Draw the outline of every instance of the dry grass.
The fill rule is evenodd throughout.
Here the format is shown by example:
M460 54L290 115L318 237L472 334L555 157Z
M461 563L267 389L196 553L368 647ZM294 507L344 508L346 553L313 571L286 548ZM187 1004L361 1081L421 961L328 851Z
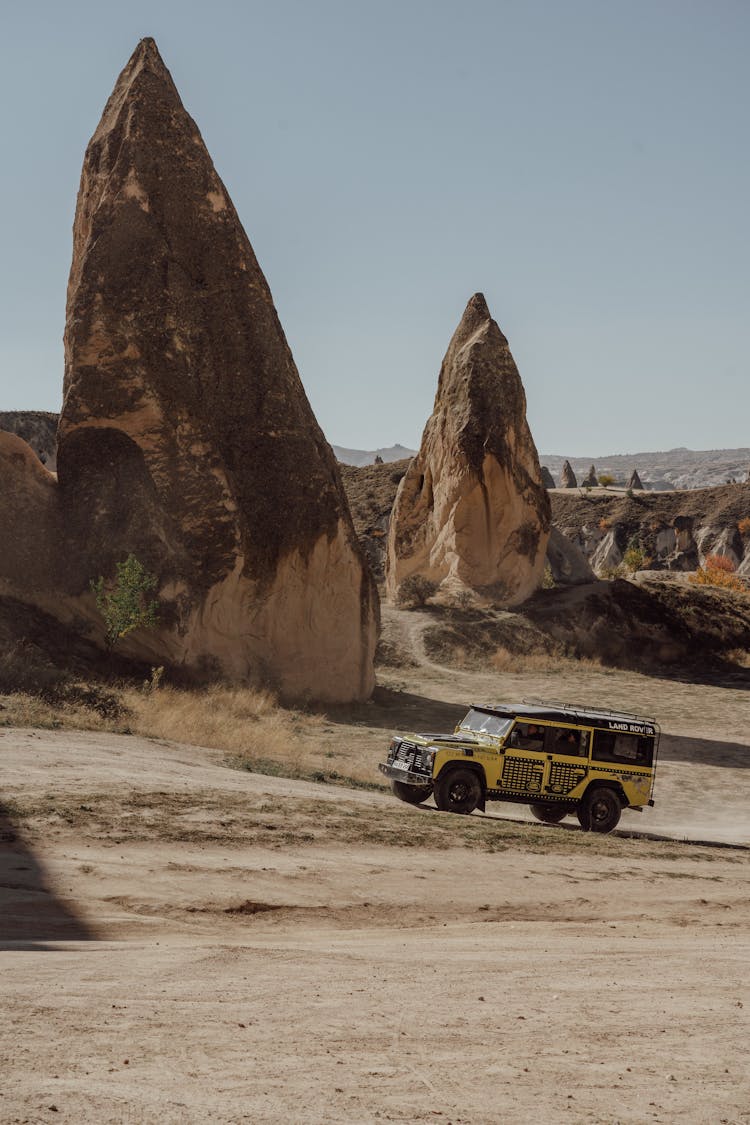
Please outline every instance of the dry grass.
M360 753L356 739L341 739L341 727L332 725L324 713L289 710L281 707L270 692L246 687L217 685L206 689L188 691L165 687L152 691L129 690L123 693L128 710L130 731L139 735L204 746L225 751L228 763L237 768L287 777L378 788L370 761Z
M0 727L10 727L53 729L102 730L126 733L128 729L126 718L119 720L104 717L94 709L82 704L47 700L38 696L21 692L15 692L8 695L0 695Z

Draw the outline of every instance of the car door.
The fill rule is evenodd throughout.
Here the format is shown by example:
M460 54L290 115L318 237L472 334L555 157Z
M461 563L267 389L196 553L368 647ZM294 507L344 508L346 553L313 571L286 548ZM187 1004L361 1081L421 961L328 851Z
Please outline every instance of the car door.
M544 793L557 798L562 797L576 789L587 776L589 765L590 731L584 728L565 725L548 727L545 732L545 758Z
M505 750L499 784L501 791L513 797L525 797L530 800L539 799L543 796L547 759L544 747L546 730L544 724L530 722L523 719L517 719L505 743Z

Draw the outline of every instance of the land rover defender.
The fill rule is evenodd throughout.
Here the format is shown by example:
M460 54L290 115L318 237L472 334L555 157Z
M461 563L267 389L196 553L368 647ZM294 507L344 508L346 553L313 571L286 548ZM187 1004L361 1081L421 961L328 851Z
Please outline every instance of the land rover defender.
M520 704L474 705L452 734L399 734L391 741L387 761L379 766L399 799L416 805L433 796L438 809L463 814L485 808L486 801L505 801L528 804L533 815L542 822L559 823L567 814L575 814L583 830L607 833L617 827L623 808L639 810L654 804L653 791L660 729L654 720L623 712L589 709L561 703L532 701Z

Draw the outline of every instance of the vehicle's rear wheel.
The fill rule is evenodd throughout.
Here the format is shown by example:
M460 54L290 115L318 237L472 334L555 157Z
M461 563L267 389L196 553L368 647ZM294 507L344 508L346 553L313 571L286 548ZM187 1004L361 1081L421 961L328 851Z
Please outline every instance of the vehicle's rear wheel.
M552 824L558 823L571 811L568 807L557 804L533 803L529 807L532 814L539 821Z
M414 805L420 804L428 799L432 793L432 785L419 786L411 785L395 780L391 780L391 787L394 795L402 801Z
M611 832L619 822L621 814L621 805L617 793L609 787L598 787L587 792L582 799L577 810L578 819L583 830L604 833Z
M482 797L482 788L478 775L472 770L461 768L456 768L444 772L436 783L434 791L435 803L440 810L463 814L469 814L476 808Z

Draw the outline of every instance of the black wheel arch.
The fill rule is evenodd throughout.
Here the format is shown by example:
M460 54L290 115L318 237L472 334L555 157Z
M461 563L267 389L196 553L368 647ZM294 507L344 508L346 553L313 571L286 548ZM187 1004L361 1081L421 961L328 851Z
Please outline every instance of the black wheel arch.
M435 783L447 773L453 769L467 769L476 774L479 780L481 788L481 796L477 806L483 813L485 810L487 784L485 770L481 764L470 760L461 760L453 759L446 763L441 769L435 779Z

